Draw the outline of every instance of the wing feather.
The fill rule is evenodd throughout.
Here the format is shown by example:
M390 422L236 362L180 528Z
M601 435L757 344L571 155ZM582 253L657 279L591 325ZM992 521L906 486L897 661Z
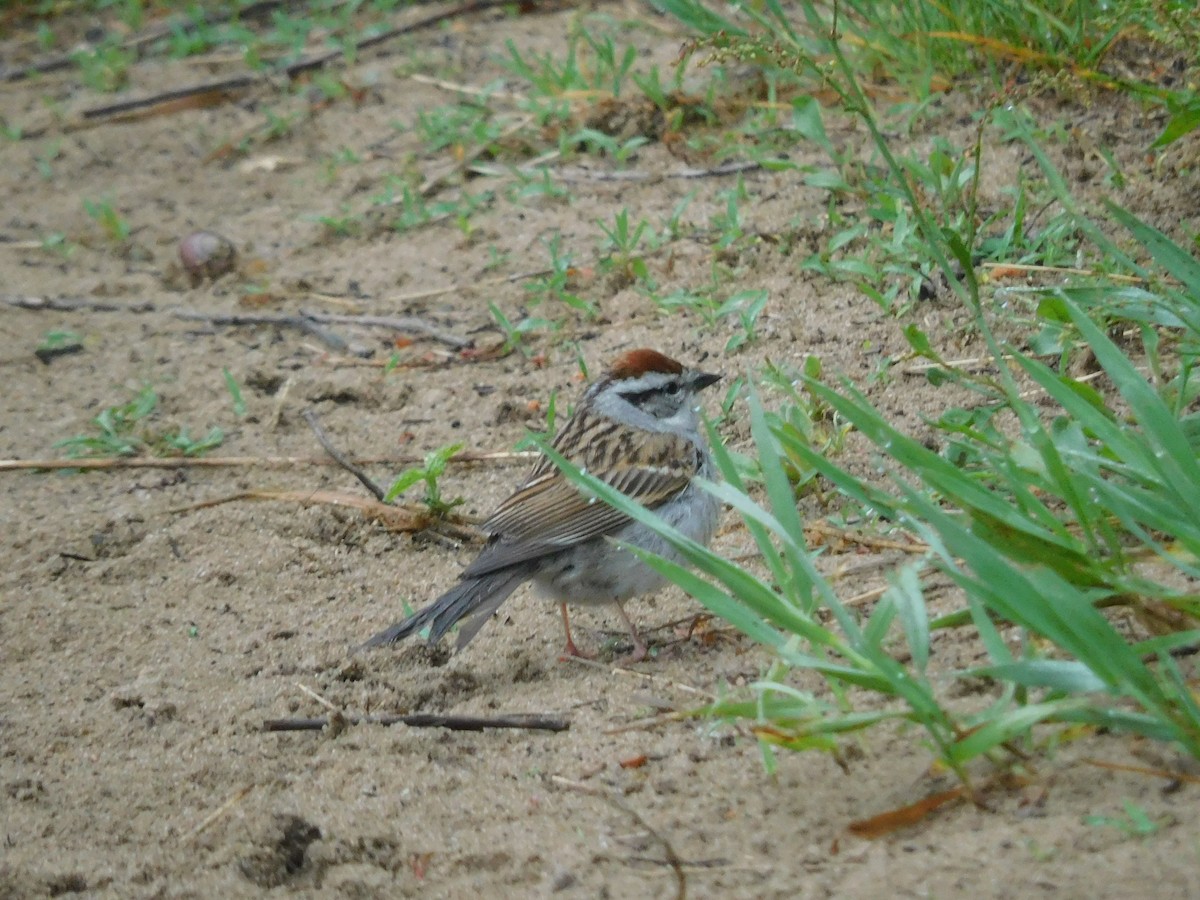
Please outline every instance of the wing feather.
M465 571L463 577L477 577L517 563L525 562L618 530L630 521L626 515L585 494L565 478L550 459L542 455L523 484L495 512L482 527L492 535L489 544ZM669 433L648 433L586 411L576 414L551 445L573 463L651 509L682 491L700 468L700 449L689 439Z

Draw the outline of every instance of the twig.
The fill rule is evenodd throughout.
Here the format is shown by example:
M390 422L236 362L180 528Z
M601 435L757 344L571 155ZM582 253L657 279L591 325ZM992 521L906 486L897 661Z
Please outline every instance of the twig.
M672 179L696 179L710 177L718 177L763 169L763 162L744 161L725 164L709 168L688 168L666 173L648 173L628 170L606 171L591 170L580 167L560 170L555 174L558 179L568 182L591 181L624 181L655 182Z
M183 841L191 841L209 827L222 816L229 812L234 806L248 796L256 785L252 782L234 794L183 837Z
M707 859L683 861L682 865L685 869L696 870L705 870L722 869L726 871L761 872L761 866L750 865L735 867L731 866L728 858L717 857ZM633 855L626 858L630 861L650 864L658 866L662 866L663 860L650 857ZM673 878L673 873L661 873L670 874Z
M335 704L323 697L315 691L302 683L296 681L295 686L301 691L332 712L340 712Z
M339 335L317 324L315 319L301 312L295 327L315 337L335 352L347 354L362 359L368 358L374 354L374 349L357 342L350 342Z
M439 342L458 349L470 348L474 345L473 340L443 330L420 318L411 316L391 317L381 316L307 312L302 310L301 315L318 322L336 324L349 324L370 327L390 328L398 331L417 332Z
M665 678L651 673L647 673L620 666L611 666L601 662L577 656L567 656L565 658L577 664L608 671L612 674L626 676L670 686L692 694L700 696L712 701L716 701L716 696L711 693L684 683Z
M211 314L180 310L173 310L170 314L176 318L191 321L202 321L217 326L271 325L282 328L289 327L299 330L316 338L335 352L346 353L362 358L370 355L372 351L360 345L354 345L340 336L320 326L314 318L303 313L296 315L282 314Z
M848 608L862 605L873 602L879 599L890 589L891 585L884 585L861 593L844 601L842 605Z
M1097 371L1077 376L1073 380L1080 383L1085 383L1105 377L1108 373L1103 370ZM1044 388L1038 387L1032 389L1021 391L1018 395L1021 399L1026 399L1047 393ZM1149 366L1134 366L1138 372L1143 373L1149 372Z
M488 99L495 97L510 100L515 102L524 100L526 95L499 90L487 90L468 85L436 78L418 73L412 73L407 76L410 80L436 87L442 90Z
M535 269L525 272L515 272L511 275L504 275L497 278L487 278L483 281L470 281L465 284L445 284L438 288L425 288L404 294L379 298L380 303L401 305L418 300L425 300L446 294L464 294L518 281L527 281L531 278L539 278L545 275L554 275L554 269ZM360 302L360 298L351 299L335 294L307 294L312 298L335 304L347 304L347 302Z
M1200 776L1173 769L1169 770L1107 761L1091 758L1085 758L1079 761L1086 764L1114 771L1121 771L1161 778L1170 781L1177 781L1200 784Z
M472 291L553 274L552 267L518 273L493 279L462 284L452 284L441 287L421 290L392 297L384 298L387 302L396 303L405 303L439 296L449 293Z
M104 106L84 110L81 114L82 123L74 125L76 129L115 117L125 116L137 111L161 105L176 103L182 108L188 107L180 102L199 97L210 97L215 98L208 105L215 105L216 99L228 99L234 94L260 83L264 79L256 75L242 75L157 93L148 97L136 98Z
M641 814L612 793L557 775L551 775L551 781L561 787L603 800L630 817L654 839L663 849L666 861L673 871L677 885L676 896L677 900L686 900L686 876L683 862L665 836L652 827Z
M805 525L805 531L813 533L825 538L837 538L848 543L879 550L895 550L913 554L919 554L927 552L929 548L925 543L910 540L906 541L898 541L886 538L882 538L831 526L823 522L813 522Z
M161 309L153 303L119 304L87 298L53 298L18 295L0 295L0 304L23 309L42 311L60 311L121 312L137 314L164 312L181 320L206 322L219 326L266 325L297 328L343 350L351 347L346 341L319 328L318 324L342 324L383 328L419 334L457 349L471 348L474 344L473 340L444 330L418 317L407 316L395 317L317 313L302 311L298 314L241 313L215 314L177 308ZM513 276L512 280L532 275ZM438 291L447 292L458 287Z
M311 465L336 465L336 461L323 457L300 457L288 456L266 457L240 456L236 457L135 457L63 459L0 459L0 472L39 470L54 471L74 469L86 470L249 467L287 467ZM498 451L494 452L460 452L450 459L450 464L524 463L536 458L538 454L532 451ZM356 464L403 465L420 464L424 457L413 455L388 457L375 457L356 460Z
M443 331L423 320L413 317L360 316L341 314L326 314L302 312L298 315L282 314L213 314L178 309L170 311L173 316L180 319L206 322L220 326L265 325L298 328L325 340L326 336L322 330L315 327L315 323L340 324L351 324L366 327L388 328L400 331L418 332L434 340L459 349L473 346L473 340Z
M0 295L0 303L8 306L27 310L72 312L77 311L142 313L155 312L158 308L150 301L131 304L119 304L87 298L54 298L19 295Z
M837 563L824 574L832 581L842 581L850 579L863 580L869 573L898 566L904 558L893 555L880 555L873 558L855 559L858 555L851 553L838 556L826 554L824 559L832 561L836 559ZM851 556L851 562L844 559L847 555ZM929 566L921 572L932 571Z
M1002 262L982 262L982 268L989 270L992 278L1000 278L1005 277L1011 273L1032 274L1065 274L1085 276L1098 276L1110 281L1134 284L1146 284L1146 278L1100 272L1096 270L1070 267L1009 263Z
M569 719L535 714L516 714L485 718L479 717L436 714L408 714L404 715L363 716L346 716L345 721L351 725L371 725L390 726L400 724L416 728L439 727L457 731L481 731L495 729L510 729L561 732L570 729ZM320 731L330 723L327 717L264 720L263 729L270 732L299 731Z
M386 493L359 467L342 454L334 445L318 421L315 412L310 409L304 409L302 416L309 426L319 443L336 463L359 480L368 491L381 503L385 502Z
M690 168L664 174L664 178L671 179L693 179L725 176L733 174L738 174L749 171L756 171L764 167L764 162L758 161L745 161L725 164L707 168Z
M645 718L639 719L617 726L604 729L603 734L608 735L613 735L637 731L646 731L661 725L688 720L695 716L687 711L673 710Z
M900 370L902 374L924 375L930 371L949 368L967 371L977 370L994 367L996 363L996 358L990 355L939 361L931 361L915 363ZM1013 361L1014 357L1007 355L1002 358L1005 362Z

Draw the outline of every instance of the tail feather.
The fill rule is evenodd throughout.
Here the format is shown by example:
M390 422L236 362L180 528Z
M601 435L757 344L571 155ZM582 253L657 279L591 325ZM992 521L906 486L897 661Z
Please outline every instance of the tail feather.
M359 650L394 643L422 630L428 625L430 629L429 643L436 643L459 621L469 616L460 633L457 643L459 650L469 642L503 602L529 575L520 567L494 572L482 577L465 579L428 606L402 621L375 635L359 647Z

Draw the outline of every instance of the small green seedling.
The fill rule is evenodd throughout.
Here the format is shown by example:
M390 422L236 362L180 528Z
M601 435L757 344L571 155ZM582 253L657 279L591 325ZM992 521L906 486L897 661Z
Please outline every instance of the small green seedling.
M1092 826L1111 827L1117 829L1129 837L1147 837L1154 834L1161 828L1161 824L1152 820L1143 808L1126 798L1123 802L1126 815L1122 816L1089 815L1084 817L1084 823Z
M136 59L133 51L111 43L97 47L93 50L81 50L72 55L73 60L79 68L83 83L94 90L105 92L114 92L126 86L130 66Z
M754 329L757 319L765 307L768 300L768 293L764 290L749 290L735 293L718 308L716 314L718 318L736 319L740 327L728 340L725 349L726 353L732 353L755 339Z
M71 458L130 456L135 455L145 446L145 442L134 434L140 422L153 412L158 402L158 396L148 384L126 403L105 408L92 420L98 434L88 436L82 435L58 442L55 446L65 448Z
M54 172L51 164L61 156L62 139L51 141L38 152L34 158L35 165L41 178L47 182L53 180Z
M187 457L193 457L198 456L221 445L224 439L224 431L220 428L214 425L208 432L199 438L193 439L189 436L186 429L180 429L176 434L163 434L158 436L157 447L151 446L152 450L168 450L166 454L158 452L154 455L181 455Z
M527 284L526 289L531 296L531 302L557 301L591 319L598 317L601 310L596 304L570 290L570 282L576 276L571 253L562 249L560 235L556 234L545 242L550 258L551 274L533 279Z
M525 346L525 338L540 331L555 331L558 327L556 323L547 319L532 317L525 317L515 323L493 302L489 302L488 306L493 318L505 337L504 352L519 351L525 356L530 356L530 351Z
M82 339L77 333L67 330L51 330L44 334L34 353L44 364L48 364L56 357L77 353L83 350Z
M659 240L653 229L644 218L631 225L627 208L623 207L615 216L612 227L600 220L596 222L605 236L601 248L605 267L625 274L628 278L646 282L653 289L644 254L658 248Z
M84 197L83 207L86 214L99 225L109 241L115 244L123 244L129 239L131 232L129 224L114 208L111 201L105 200L96 201Z
M222 369L224 382L231 397L233 410L235 415L240 418L245 416L247 411L247 407L239 385L234 377L227 367Z
M224 439L224 432L216 425L200 438L192 439L184 428L174 431L157 431L148 427L146 421L157 408L159 398L153 388L147 384L126 403L105 408L93 420L96 434L78 436L57 442L54 446L64 448L70 458L103 458L144 454L154 456L197 456L220 445Z
M427 454L424 459L423 465L410 468L401 473L392 484L384 498L384 503L390 503L411 487L421 482L425 483L425 495L421 500L434 517L443 517L455 507L466 501L461 497L448 500L443 497L439 480L451 458L463 448L463 444L459 443L442 447Z
M315 215L314 220L323 226L329 234L338 237L346 237L355 236L363 231L363 221L361 216L344 211L342 215Z

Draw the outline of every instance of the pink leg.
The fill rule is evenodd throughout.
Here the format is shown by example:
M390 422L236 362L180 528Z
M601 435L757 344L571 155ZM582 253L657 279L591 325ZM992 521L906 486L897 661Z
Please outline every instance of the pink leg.
M633 653L621 661L627 663L635 663L644 660L648 653L648 647L638 632L636 627L624 610L622 604L618 602L615 604L618 614L629 631L634 647Z
M595 655L580 650L574 642L571 633L569 622L569 618L566 603L561 603L560 607L566 638L566 644L560 656L560 662L570 657L576 657L584 659L593 659Z

